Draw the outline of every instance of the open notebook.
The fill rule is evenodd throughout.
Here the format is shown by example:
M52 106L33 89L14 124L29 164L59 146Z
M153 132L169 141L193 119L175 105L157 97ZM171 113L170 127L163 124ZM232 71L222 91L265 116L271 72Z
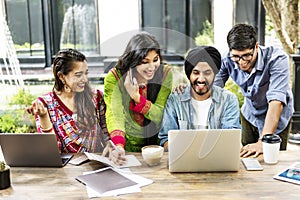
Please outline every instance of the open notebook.
M37 133L0 133L0 143L5 161L9 166L35 167L62 167L72 158L73 154L65 154L61 155L58 148L55 134L51 133L45 133L41 134Z

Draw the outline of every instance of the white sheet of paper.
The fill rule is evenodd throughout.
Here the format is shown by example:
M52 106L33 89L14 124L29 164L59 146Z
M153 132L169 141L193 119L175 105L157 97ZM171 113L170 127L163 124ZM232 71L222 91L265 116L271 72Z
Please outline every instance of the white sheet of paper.
M91 160L99 161L100 162L113 167L116 168L126 168L136 166L141 166L141 164L139 160L133 155L126 155L127 161L127 163L123 165L117 165L115 164L106 157L103 156L98 154L93 153L85 152L85 155Z

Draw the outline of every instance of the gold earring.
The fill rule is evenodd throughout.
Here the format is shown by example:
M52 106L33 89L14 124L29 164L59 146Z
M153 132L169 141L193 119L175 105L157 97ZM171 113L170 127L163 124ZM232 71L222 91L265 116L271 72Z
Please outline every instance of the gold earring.
M71 91L70 87L65 84L64 87L65 92L69 92L67 93L71 92Z

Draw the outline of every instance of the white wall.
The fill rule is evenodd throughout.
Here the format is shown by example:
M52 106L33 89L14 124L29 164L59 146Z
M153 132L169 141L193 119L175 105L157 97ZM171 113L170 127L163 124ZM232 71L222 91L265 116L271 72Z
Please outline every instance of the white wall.
M232 28L233 24L233 1L235 0L213 0L212 4L214 8L213 12L214 24L214 39L215 47L219 50L221 54L225 51L227 51L228 47L226 39L228 31Z
M120 56L123 52L126 45L132 35L139 29L140 25L139 4L139 0L98 0L99 10L98 8L99 15L100 49L101 55L106 56Z

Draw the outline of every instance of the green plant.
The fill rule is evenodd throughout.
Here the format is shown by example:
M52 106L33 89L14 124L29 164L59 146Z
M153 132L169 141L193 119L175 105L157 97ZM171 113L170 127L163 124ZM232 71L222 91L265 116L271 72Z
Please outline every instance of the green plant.
M6 169L6 165L4 161L0 161L0 171L2 171Z
M243 104L244 102L244 97L239 86L238 86L230 77L226 83L224 88L230 91L236 95L238 99L239 103L239 104L240 109Z
M36 98L35 96L30 94L30 92L25 90L26 89L19 89L17 93L11 97L10 101L9 99L9 104L11 108L1 113L0 114L0 132L12 133L25 132L34 132L36 131L34 118L25 112L25 107L31 105L31 102Z
M274 25L269 16L270 15L266 15L265 30L265 36L273 37L274 38L278 38L278 36L275 29Z
M27 92L24 88L20 88L16 94L12 96L9 102L9 105L17 105L21 108L25 107L23 106L27 106L31 105L32 101L37 98L35 97L37 96L32 95L28 89Z
M40 43L32 44L31 44L27 42L23 43L25 44L18 44L14 43L14 46L16 50L23 49L44 49L44 45Z
M199 33L197 35L195 39L195 41L196 45L200 46L205 45L213 45L214 43L214 35L213 28L211 24L208 20L207 20L203 22L203 30Z
M11 110L0 116L0 132L11 133L31 132L35 132L36 130L35 126L34 119L33 117L24 117L28 115L29 114L25 114L23 110Z
M15 126L16 118L14 117L10 114L7 113L1 116L0 117L0 130L1 132L10 133L14 132L16 129L16 124Z

